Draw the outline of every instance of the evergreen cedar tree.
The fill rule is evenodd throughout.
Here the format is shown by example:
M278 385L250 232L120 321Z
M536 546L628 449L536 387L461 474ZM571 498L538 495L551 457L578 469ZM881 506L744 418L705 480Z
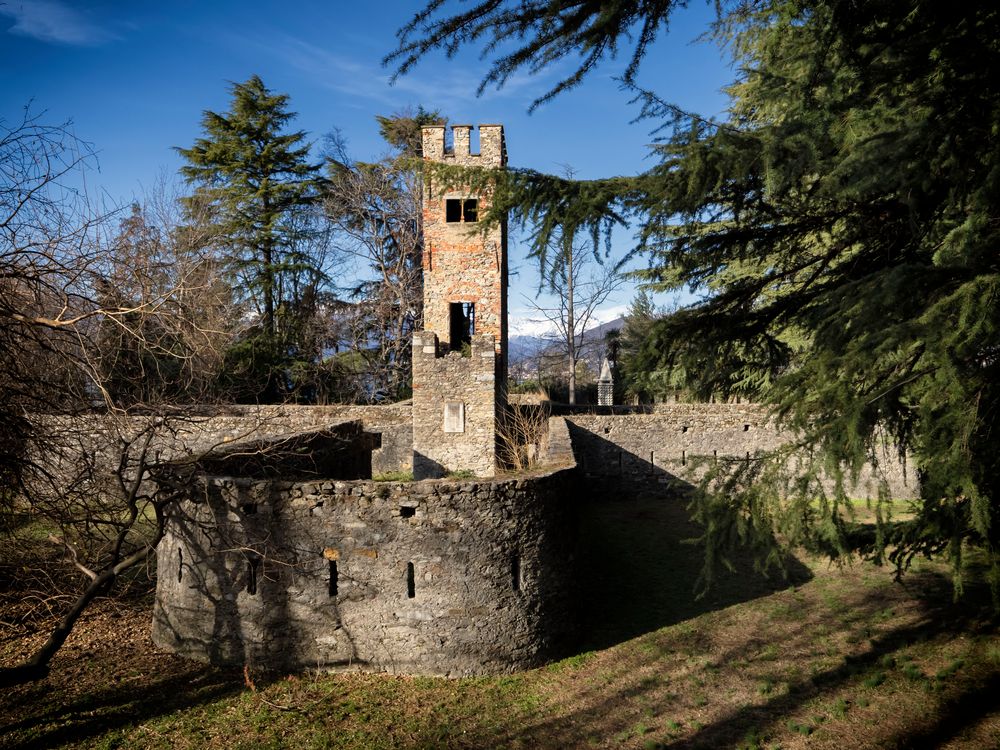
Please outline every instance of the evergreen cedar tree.
M703 396L744 394L773 404L815 459L799 476L783 478L773 462L749 462L697 494L694 509L706 526L707 574L733 544L752 542L766 562L780 559L775 530L789 543L813 543L837 555L857 550L881 562L886 555L903 571L915 555L950 554L961 590L962 549L970 542L986 552L996 595L1000 533L1000 432L996 428L1000 377L998 327L1000 255L1000 10L991 3L942 3L935 0L768 0L717 3L717 20L708 32L732 54L738 75L729 88L731 113L719 123L686 114L634 82L650 43L667 29L675 0L486 0L453 14L445 0L433 0L399 32L399 48L386 59L402 74L430 51L480 45L493 62L481 86L502 85L517 70L535 71L574 55L579 67L534 104L577 84L602 61L623 52L630 57L623 81L660 134L654 168L633 177L578 182L523 170L463 177L495 184L494 220L504 211L534 227L535 254L543 254L553 232L578 229L606 239L608 227L632 217L640 228L636 250L646 261L641 279L657 291L691 288L705 294L705 300L655 323L637 357L642 370L684 372L686 387ZM892 522L881 497L875 535L858 534L845 503L845 484L865 461L876 457L883 438L908 454L910 471L919 471L921 497L912 519ZM813 471L824 468L841 480L833 491L822 490Z
M187 162L180 172L196 191L183 200L191 217L207 223L213 244L223 252L236 292L243 291L259 316L260 330L231 349L229 367L248 371L250 400L280 400L289 386L283 373L299 353L301 332L323 274L316 258L309 252L309 241L316 231L305 211L318 202L323 181L319 175L322 165L308 162L309 146L304 131L283 132L295 115L287 110L288 96L269 91L257 75L244 82L231 85L232 104L228 113L204 112L201 125L205 134L190 148L175 149Z

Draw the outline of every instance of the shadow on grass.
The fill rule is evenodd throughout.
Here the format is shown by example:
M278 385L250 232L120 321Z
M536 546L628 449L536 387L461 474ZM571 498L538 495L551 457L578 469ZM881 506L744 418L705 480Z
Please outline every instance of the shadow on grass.
M876 631L872 626L891 599L884 592L870 591L856 597L849 612L838 619L839 626L866 645L859 654L841 654L826 668L814 668L830 659L811 659L811 674L789 679L786 692L764 699L747 698L723 700L729 707L714 711L708 721L694 722L691 717L720 698L711 691L728 691L730 681L759 679L769 657L760 655L764 644L791 658L815 647L819 623L830 624L830 614L818 612L815 605L792 625L784 618L780 635L769 633L765 623L743 609L736 619L751 619L728 649L720 649L715 630L721 617L693 628L671 628L598 656L577 669L564 692L530 720L501 732L470 738L469 746L558 748L572 746L634 744L636 728L656 716L684 718L682 736L650 736L644 746L670 749L769 746L762 738L788 730L790 719L807 708L809 714L840 695L869 692L883 701L877 710L894 721L890 729L863 738L858 746L886 748L935 748L957 737L1000 710L1000 673L995 664L968 664L960 680L939 682L933 675L924 676L917 686L901 667L888 668L885 663L911 646L973 640L978 635L995 633L996 623L990 612L988 593L968 594L962 604L951 603L950 581L943 575L925 573L909 578L920 615L912 622ZM698 676L681 668L671 672L671 658L675 664L702 664L706 675L723 675L701 689ZM895 683L869 688L864 679L888 670ZM697 690L708 691L704 702L693 702ZM667 673L677 680L664 687ZM909 703L896 705L900 695ZM773 610L775 601L760 609ZM878 727L877 716L868 726Z
M580 649L587 651L607 648L668 625L694 618L701 614L765 596L809 580L813 576L807 567L792 556L786 560L787 578L776 573L766 577L754 570L750 555L733 559L734 570L718 570L712 588L700 598L694 591L704 560L701 548L686 542L700 535L700 528L690 520L685 500L654 485L620 483L605 485L592 485L591 499L582 506L578 558L580 583L578 609L581 628Z
M751 728L774 728L804 704L818 696L830 695L863 675L883 674L884 660L911 644L992 630L992 625L985 625L988 610L984 596L973 594L961 605L950 604L951 584L942 574L913 575L909 583L925 593L923 618L912 626L896 628L870 639L870 648L862 655L844 657L837 665L790 684L788 693L757 706L747 706L731 712L701 728L694 736L673 744L672 749L716 747L739 740ZM879 743L881 747L914 748L936 747L1000 707L1000 673L993 673L984 681L977 681L963 689L941 697L937 710L922 717L923 722ZM878 594L872 594L847 617L841 619L842 627L861 633L870 633L869 624L884 602ZM784 645L789 646L815 638L815 622L805 622ZM722 654L717 660L719 664L727 664L734 654Z
M140 683L98 686L87 693L67 697L44 680L7 692L0 697L3 715L8 718L0 725L1 746L28 749L70 746L182 710L189 710L241 692L244 688L242 676L237 670L225 670L171 660L172 673L166 676L144 680ZM9 722L11 716L22 715L20 720Z

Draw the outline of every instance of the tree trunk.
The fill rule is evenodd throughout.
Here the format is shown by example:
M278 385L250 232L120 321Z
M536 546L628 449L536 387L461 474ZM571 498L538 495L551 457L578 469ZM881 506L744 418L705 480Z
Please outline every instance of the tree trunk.
M161 532L154 543L104 571L92 580L37 652L23 664L12 668L0 668L0 688L43 679L48 675L50 661L67 639L79 618L92 601L111 587L115 580L122 572L147 559L155 549L158 542L162 536Z
M568 403L574 406L576 402L576 375L575 371L576 367L575 317L574 312L574 288L575 284L573 262L573 251L572 245L567 253L567 336L569 369L568 380Z

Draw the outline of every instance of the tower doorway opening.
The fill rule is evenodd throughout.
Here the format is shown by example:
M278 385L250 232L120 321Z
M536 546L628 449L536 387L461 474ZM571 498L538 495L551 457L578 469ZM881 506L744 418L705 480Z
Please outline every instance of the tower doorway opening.
M472 337L475 331L475 303L469 302L454 302L449 304L449 326L450 332L449 339L451 351L467 352L471 353L471 347Z

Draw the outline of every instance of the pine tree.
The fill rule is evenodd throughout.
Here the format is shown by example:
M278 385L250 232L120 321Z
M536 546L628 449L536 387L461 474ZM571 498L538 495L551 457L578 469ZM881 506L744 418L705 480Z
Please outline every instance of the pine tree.
M678 389L676 384L669 374L664 378L661 371L647 369L641 357L642 350L656 321L662 314L657 310L652 297L646 289L640 289L632 300L624 317L624 323L620 335L620 366L618 370L623 391L630 397L645 401L655 398L668 398L675 395Z
M259 334L244 340L233 355L264 380L251 388L268 401L279 397L289 387L281 373L298 354L302 328L316 300L318 286L323 279L321 263L310 244L318 233L309 212L319 199L321 165L309 163L305 132L283 132L295 114L287 110L289 96L270 92L256 74L245 82L231 85L232 103L228 113L205 112L202 120L203 136L190 148L176 148L189 163L181 168L182 174L196 190L186 201L192 217L197 216L202 230L209 229L212 242L223 251L233 279L234 292L251 305L259 320Z
M724 5L712 33L732 52L739 76L730 88L732 114L722 123L687 115L651 92L637 91L643 114L660 124L659 164L634 178L572 182L524 171L500 176L496 209L535 222L537 250L543 253L548 232L581 226L595 232L628 212L641 220L641 246L649 262L644 281L656 289L696 288L704 300L657 323L642 350L645 370L683 371L688 385L700 394L757 393L769 400L817 458L814 466L843 479L831 494L806 475L791 496L763 483L727 482L701 496L698 513L707 524L709 557L715 559L726 539L765 540L777 524L791 542L812 541L838 553L858 548L879 560L885 552L903 569L916 554L950 554L960 572L963 545L970 541L986 549L999 583L1000 437L994 428L1000 403L1000 268L997 263L1000 193L1000 91L994 71L1000 68L1000 11L985 2L946 5L930 0L855 2L848 0L760 0ZM496 60L484 83L501 82L520 68L539 69L570 49L584 56L569 84L577 82L635 26L642 30L626 79L632 78L652 35L665 27L675 3L566 3L561 0L535 0L525 3L482 3L463 15L440 19L441 3L431 3L403 32L397 58L409 65L428 50L484 38L494 50L513 40L521 46ZM880 524L876 541L853 537L843 506L850 478L863 463L877 457L884 436L911 457L921 476L921 504L911 521Z

